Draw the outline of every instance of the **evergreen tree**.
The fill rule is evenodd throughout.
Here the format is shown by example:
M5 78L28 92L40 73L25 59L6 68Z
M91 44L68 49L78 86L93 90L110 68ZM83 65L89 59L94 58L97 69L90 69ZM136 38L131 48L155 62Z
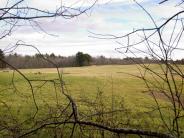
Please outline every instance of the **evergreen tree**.
M76 62L77 66L85 66L89 65L92 59L90 55L89 54L85 54L81 52L78 52L76 55Z
M0 59L4 59L3 60L5 59L4 53L0 48ZM6 67L5 63L1 61L0 62L0 69L2 69Z

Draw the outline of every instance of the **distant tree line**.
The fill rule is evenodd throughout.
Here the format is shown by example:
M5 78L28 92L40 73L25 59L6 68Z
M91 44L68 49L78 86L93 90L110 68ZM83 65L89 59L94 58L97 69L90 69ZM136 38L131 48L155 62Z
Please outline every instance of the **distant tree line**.
M41 54L36 54L32 56L28 55L22 56L24 55L14 54L10 54L5 56L5 55L1 49L0 51L0 58L2 58L10 64L17 68L52 68L54 67L53 64L49 63L48 60L53 62L53 63L57 64L58 67L75 67L80 66L99 65L126 65L131 64L150 63L158 63L158 62L162 63L162 61L155 60L153 59L149 59L148 57L142 58L129 57L121 59L119 58L107 58L103 56L93 57L92 57L88 54L81 52L76 53L76 55L66 57L64 56L57 56L53 53L51 54L47 54L39 55ZM182 60L176 60L175 63L180 64L184 64L184 59L180 59ZM9 67L4 64L5 63L0 63L0 68L4 68Z

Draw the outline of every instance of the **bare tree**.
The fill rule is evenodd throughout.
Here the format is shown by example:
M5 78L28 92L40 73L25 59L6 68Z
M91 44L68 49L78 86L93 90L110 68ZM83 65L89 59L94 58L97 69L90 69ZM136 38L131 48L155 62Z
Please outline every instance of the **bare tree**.
M183 88L184 86L183 81L184 77L183 66L176 64L175 59L175 55L179 53L179 52L183 52L184 48L182 47L183 33L184 28L183 23L183 15L184 11L182 10L176 13L170 17L166 19L164 19L162 24L158 25L150 13L141 5L135 1L140 8L146 13L154 25L153 28L149 28L137 29L127 34L120 36L97 34L93 33L93 37L103 39L116 39L117 43L122 46L118 48L117 47L116 51L128 57L131 55L137 57L141 54L154 60L161 62L156 62L157 70L154 69L152 64L139 63L132 59L132 61L136 64L139 71L139 75L128 74L138 78L142 80L147 88L147 92L151 94L155 102L154 110L159 113L159 115L164 127L172 136L177 137L183 137L183 125L184 109ZM161 97L167 101L167 104L163 104L160 100ZM166 4L167 0L163 0L158 4ZM180 6L184 3L182 1L176 6Z

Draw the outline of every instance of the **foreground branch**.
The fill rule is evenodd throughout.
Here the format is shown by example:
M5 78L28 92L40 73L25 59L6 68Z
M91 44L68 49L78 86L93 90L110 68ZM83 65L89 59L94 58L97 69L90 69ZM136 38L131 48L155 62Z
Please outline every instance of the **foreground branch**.
M20 138L24 137L30 134L32 134L36 132L41 129L48 127L46 126L54 125L71 124L76 124L86 126L94 127L108 131L114 133L118 134L122 134L139 135L148 136L152 136L160 138L174 138L174 136L171 136L173 135L158 132L143 130L127 128L114 128L103 125L98 123L86 121L69 121L65 122L56 122L48 123L44 124L39 127L32 130L18 137Z

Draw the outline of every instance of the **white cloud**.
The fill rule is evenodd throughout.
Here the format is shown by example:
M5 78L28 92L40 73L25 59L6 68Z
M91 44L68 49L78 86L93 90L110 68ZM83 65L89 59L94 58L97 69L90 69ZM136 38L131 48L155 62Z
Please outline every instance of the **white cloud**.
M62 6L73 7L83 7L90 6L94 4L96 1L96 5L108 4L115 3L122 3L127 5L131 4L135 4L136 3L132 0L26 0L27 5L41 9L49 9L53 10L61 6L62 4ZM150 0L137 0L137 2L145 2Z
M102 54L109 57L116 56L121 56L113 49L119 46L113 41L102 40L89 38L88 35L90 35L88 31L99 33L121 35L131 31L135 28L154 27L148 16L131 0L111 0L113 1L105 0L99 0L98 3L102 5L95 6L92 11L91 16L86 16L85 14L79 17L70 20L66 20L61 18L57 18L53 20L46 19L38 20L38 21L45 31L49 33L59 35L59 37L53 37L43 33L39 34L30 27L23 27L15 32L9 37L0 41L0 48L4 48L10 43L16 43L17 40L22 40L29 44L33 44L37 46L43 53L49 53L53 52L57 54L69 55L74 54L79 51L86 52L93 55L100 55ZM147 2L150 0L140 0L137 2L142 2L143 6L151 13L158 23L161 23L160 18L167 17L181 9L174 7L173 3L165 4L160 6L155 2L152 1L151 3ZM45 9L55 9L60 6L61 0L30 0L26 3L38 8ZM95 1L89 0L85 0L77 2L77 0L63 0L63 4L76 7L77 6L88 6ZM28 49L19 49L17 52L25 54L32 54L36 51Z

